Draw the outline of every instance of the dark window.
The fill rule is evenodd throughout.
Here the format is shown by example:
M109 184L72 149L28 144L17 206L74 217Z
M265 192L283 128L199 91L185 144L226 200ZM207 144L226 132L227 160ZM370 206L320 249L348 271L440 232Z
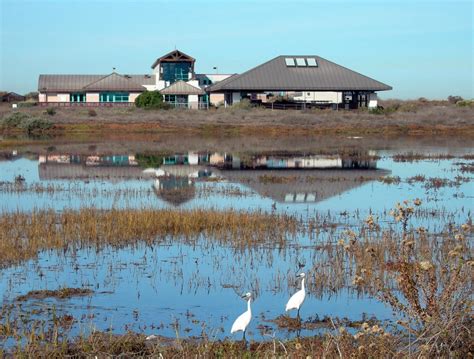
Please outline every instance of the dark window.
M165 81L169 81L171 83L181 80L187 81L189 77L189 72L191 72L192 62L162 62L161 65L162 72L161 79Z

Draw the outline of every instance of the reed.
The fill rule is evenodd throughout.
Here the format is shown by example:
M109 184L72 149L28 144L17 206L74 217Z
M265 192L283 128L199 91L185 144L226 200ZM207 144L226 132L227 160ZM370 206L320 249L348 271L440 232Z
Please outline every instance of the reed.
M284 245L288 236L296 235L300 221L294 216L269 214L261 211L247 212L209 210L141 209L123 209L101 210L94 208L85 208L78 210L65 210L59 213L52 210L35 210L30 213L17 211L0 215L0 267L4 267L36 257L41 250L52 249L66 251L74 246L79 249L91 246L99 250L107 246L122 247L140 242L150 243L159 243L171 238L192 242L200 238L204 238L238 248L267 244Z

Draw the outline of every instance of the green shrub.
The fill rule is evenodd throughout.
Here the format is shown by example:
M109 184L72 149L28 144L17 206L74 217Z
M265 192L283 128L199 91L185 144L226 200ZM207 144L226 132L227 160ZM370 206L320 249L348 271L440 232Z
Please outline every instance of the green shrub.
M159 91L146 91L141 94L135 99L135 105L140 108L153 109L168 109L170 108L169 104L165 103L162 96Z
M378 106L375 108L370 109L369 112L370 114L381 115L387 115L395 112L399 110L400 108L400 104L395 104L393 105L385 108L382 106Z
M56 110L53 108L47 108L45 112L45 114L47 114L51 116L55 115L56 114Z
M463 100L456 102L456 105L462 107L474 107L474 100Z
M23 129L28 133L41 132L50 129L53 125L54 124L50 121L45 119L39 118L27 118L22 121L18 127Z
M3 118L1 121L1 127L8 128L14 128L19 127L22 122L27 119L28 119L28 115L24 113L18 112L14 112L14 113L8 116Z
M249 99L248 99L245 98L240 101L241 102L235 103L231 106L233 109L246 109L244 110L250 109L253 107Z
M18 103L18 107L20 108L31 107L37 106L37 102L29 101L24 102Z

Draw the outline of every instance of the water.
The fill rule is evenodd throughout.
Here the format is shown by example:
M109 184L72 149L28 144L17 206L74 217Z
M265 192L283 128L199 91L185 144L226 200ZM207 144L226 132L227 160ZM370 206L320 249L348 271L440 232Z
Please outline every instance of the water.
M247 307L239 295L247 291L255 292L254 315L248 334L248 338L261 339L273 335L284 338L296 335L268 321L282 315L288 297L297 289L294 282L301 262L306 271L313 271L321 257L317 246L370 214L379 217L383 225L391 225L388 212L396 203L406 199L420 198L427 213L432 212L437 216L418 216L415 222L432 230L441 230L448 222L463 223L471 216L473 194L472 172L461 172L461 163L472 165L473 148L447 148L440 146L415 152L433 157L411 162L398 162L394 156L411 151L406 148L382 149L372 148L350 154L334 151L329 154L281 151L160 151L153 153L124 152L109 154L38 151L29 155L6 152L0 164L0 211L7 212L51 208L57 211L67 208L95 207L102 208L218 208L293 214L306 221L317 216L326 216L339 225L336 229L323 230L314 238L301 235L290 241L286 248L258 248L243 250L217 244L204 238L192 244L173 239L159 245L148 246L142 243L120 249L108 247L100 251L88 248L61 253L50 251L39 253L38 258L0 271L0 291L4 304L11 303L14 298L31 290L54 289L61 287L86 287L95 291L95 295L64 300L30 300L25 305L30 309L54 306L58 313L72 314L77 321L71 333L76 334L96 329L123 333L130 330L151 334L186 337L206 335L212 338L228 337L232 321ZM386 320L394 319L390 308L348 286L335 291L309 292L301 311L304 321L327 316L359 320L365 316ZM429 178L442 178L447 182L438 189L429 185ZM426 181L408 183L409 178L423 174ZM398 178L400 182L388 183L381 178ZM301 335L315 334L307 329Z

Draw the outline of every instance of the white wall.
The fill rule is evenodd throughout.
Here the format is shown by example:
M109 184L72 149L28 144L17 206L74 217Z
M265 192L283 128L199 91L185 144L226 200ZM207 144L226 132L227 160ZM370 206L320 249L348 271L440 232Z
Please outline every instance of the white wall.
M232 104L239 103L241 100L241 93L239 92L233 92L232 95Z
M369 97L368 108L377 108L378 103L377 99L377 95L376 93L372 93L368 95L370 96Z
M294 100L298 101L313 102L336 103L342 103L342 92L333 92L327 91L323 92L307 91L297 93L302 95L300 96L293 96Z

